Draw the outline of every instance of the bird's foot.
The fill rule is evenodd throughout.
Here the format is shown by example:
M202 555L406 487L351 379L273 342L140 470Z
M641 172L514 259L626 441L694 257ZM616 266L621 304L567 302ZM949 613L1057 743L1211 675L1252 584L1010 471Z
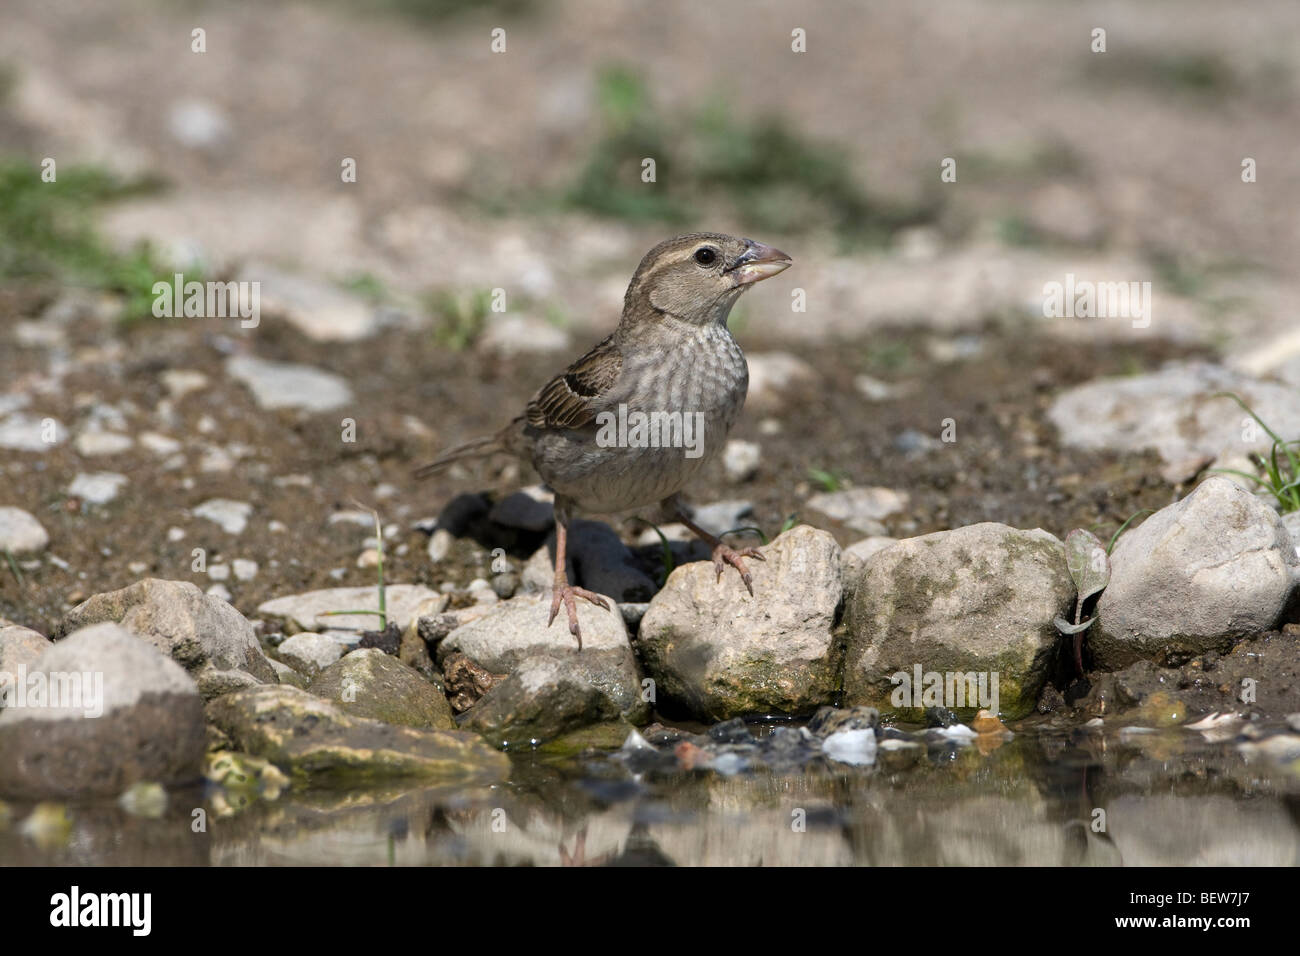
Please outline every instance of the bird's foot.
M753 597L752 576L742 558L751 558L761 561L766 560L758 549L753 547L735 550L720 541L713 549L712 555L714 567L719 582L728 564L736 568L750 595Z
M595 605L609 611L610 607L604 597L588 590L570 585L567 580L559 579L553 586L553 598L548 621L548 628L552 625L562 604L566 610L570 633L577 639L579 652L582 647L582 638L577 616L575 597L580 597Z

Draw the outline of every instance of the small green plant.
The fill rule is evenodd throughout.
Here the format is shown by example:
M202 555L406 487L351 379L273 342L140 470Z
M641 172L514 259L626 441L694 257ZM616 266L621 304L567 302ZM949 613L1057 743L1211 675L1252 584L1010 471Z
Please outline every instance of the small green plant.
M8 567L20 586L24 584L24 579L14 556L8 548L5 548L3 552Z
M381 303L389 300L389 292L387 287L380 278L369 272L357 272L337 281L339 286L360 296L374 303Z
M370 509L365 509L370 511L373 517L376 530L378 610L361 609L349 610L338 610L322 612L322 616L365 615L379 616L380 621L380 632L388 629L388 619L386 609L386 593L384 577L384 534L382 525L377 511Z
M856 182L848 154L838 146L812 141L773 115L752 120L737 119L734 109L714 97L711 105L696 113L666 121L655 111L642 79L630 69L617 66L604 70L596 80L602 130L580 172L564 196L565 204L600 215L632 221L654 221L681 224L698 218L701 210L723 205L748 228L773 232L794 232L830 226L847 242L881 244L902 228L935 220L941 194L935 189L911 204L888 202L867 195ZM642 182L642 160L653 156L656 166L654 182Z
M1143 509L1131 515L1121 524L1104 546L1093 532L1082 529L1071 531L1065 539L1067 567L1076 588L1076 598L1073 623L1059 616L1053 622L1062 635L1073 637L1073 654L1078 676L1083 676L1082 650L1085 631L1097 620L1095 616L1085 621L1081 619L1083 605L1090 598L1101 592L1108 585L1111 574L1110 556L1119 538L1134 520L1145 514L1150 514L1152 509Z
M764 546L769 543L769 539L762 529L756 526L742 526L725 531L720 537L732 534L756 534L760 540L760 544ZM797 515L792 512L786 519L777 533L778 537L794 526Z
M1068 534L1065 541L1067 567L1076 588L1076 597L1073 623L1058 616L1053 623L1062 635L1073 637L1073 654L1078 675L1083 676L1082 650L1084 633L1096 619L1081 620L1083 603L1104 589L1109 582L1111 571L1109 551L1091 531L1076 529Z
M1281 513L1300 511L1300 440L1287 441L1278 436L1236 393L1222 392L1213 396L1231 398L1258 423L1273 442L1267 456L1256 453L1253 457L1264 477L1233 469L1209 469L1213 472L1234 475L1247 479L1273 496Z
M843 489L847 482L846 476L839 472L810 467L807 473L809 478L813 481L825 492L834 492Z
M120 293L126 298L124 319L131 321L152 316L153 283L170 278L175 269L159 261L149 244L141 244L126 252L114 250L93 230L92 211L99 205L156 190L158 183L148 180L124 181L97 167L59 167L55 181L43 182L40 169L22 161L0 160L0 281L8 279L32 280L52 279L64 284ZM192 268L186 270L186 278L201 281Z
M1152 509L1142 509L1129 516L1119 527L1114 533L1109 540L1105 550L1108 556L1111 554L1119 538L1128 528L1131 523L1140 517L1153 513Z
M675 567L675 559L672 552L669 541L658 526L647 522L650 528L654 530L660 540L661 550L661 575L658 585L661 589L665 584L668 578Z
M445 290L434 293L430 298L430 306L435 318L434 338L439 345L454 351L462 351L471 346L482 333L491 310L491 293L486 290L477 290L467 293L460 293Z

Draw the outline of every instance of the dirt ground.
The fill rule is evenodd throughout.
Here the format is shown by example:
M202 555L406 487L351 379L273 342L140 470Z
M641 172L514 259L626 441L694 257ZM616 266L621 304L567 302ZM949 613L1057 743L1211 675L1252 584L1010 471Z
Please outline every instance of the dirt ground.
M195 547L213 564L256 560L256 578L224 582L245 614L266 598L334 584L373 584L373 570L355 566L371 529L328 518L361 502L398 527L389 543L388 581L465 584L485 571L486 551L458 546L449 565L432 566L414 521L435 515L456 492L507 488L517 476L487 467L417 485L409 471L444 447L501 425L553 371L612 327L627 278L643 251L678 227L612 219L545 204L584 162L600 129L599 71L618 63L641 75L670 138L687 137L696 112L715 104L738 119L777 113L804 135L844 147L852 173L872 195L911 203L936 185L941 158L957 156L959 175L934 222L879 249L848 250L828 231L794 230L761 236L794 254L810 312L791 322L787 286L748 295L736 326L747 352L789 351L818 371L779 411L750 406L734 436L763 444L756 478L732 485L718 468L688 492L696 503L744 497L770 535L792 514L835 530L843 544L863 536L808 511L812 469L909 493L909 509L884 521L889 533L905 536L989 519L1063 534L1079 526L1107 535L1134 512L1173 500L1153 457L1063 452L1042 411L1057 390L1101 375L1142 371L1178 356L1235 354L1292 327L1300 172L1291 160L1300 108L1291 52L1300 10L1286 1L1253 3L1249 17L1213 2L1144 5L944 2L932 6L756 3L725 19L695 4L495 4L444 18L458 4L193 3L45 1L7 5L0 19L0 145L11 158L93 164L164 187L97 211L104 236L123 247L142 238L225 279L264 262L324 284L363 275L415 307L423 322L352 342L316 342L271 313L253 335L215 318L114 322L59 282L8 281L0 292L0 393L24 394L61 362L69 370L30 407L75 430L110 405L132 433L158 429L183 444L177 468L142 448L92 461L65 443L44 453L5 453L0 502L30 510L51 533L46 558L0 568L0 614L45 631L74 602L149 575L213 583L191 569ZM508 355L435 343L423 295L519 286L530 318L558 311L569 347L552 355ZM1086 266L1123 279L1154 278L1163 311L1148 334L1095 326L1051 336L1026 314L1044 279ZM342 375L357 398L339 415L263 410L221 367L235 352L308 365ZM76 473L105 470L129 476L118 499L102 507L68 499ZM55 346L19 343L16 328L70 298L73 317ZM233 537L191 511L212 497L251 503L249 527ZM210 382L158 415L167 369L202 371ZM858 374L903 387L895 398L869 402L853 385ZM744 213L719 201L707 226L743 231ZM339 184L339 156L358 158L358 182ZM509 53L493 56L488 31L505 23ZM1242 156L1258 160L1259 183L1240 182ZM1089 52L1090 30L1108 29L1109 52ZM807 30L808 53L790 51L791 28ZM228 471L202 469L214 451L234 462ZM192 29L206 30L207 53L190 52ZM357 421L357 441L341 441L342 417ZM944 419L955 421L956 442L938 442Z
M150 413L166 395L158 374L167 368L205 373L213 384L176 401L173 434L192 463L215 445L240 454L231 471L165 470L154 453L138 446L101 464L130 478L119 498L102 507L77 501L65 491L75 473L95 469L66 442L36 458L12 457L5 466L7 496L35 513L51 535L49 552L68 564L67 570L42 562L18 579L0 568L0 614L44 630L82 598L150 576L213 583L192 569L192 549L204 548L208 566L248 557L261 565L253 581L224 581L245 615L270 597L318 587L374 584L374 569L355 566L371 528L328 520L336 512L371 506L401 530L388 541L387 581L461 585L488 573L489 552L467 541L446 564L432 565L426 554L427 534L411 527L463 491L502 493L529 477L502 461L473 466L468 474L417 482L410 471L448 445L499 426L550 372L547 360L448 352L432 347L426 332L393 332L340 350L270 322L258 340L261 357L309 364L336 372L351 382L359 398L345 413L356 421L356 443L343 442L339 415L260 410L244 387L226 379L221 367L232 344L218 320L161 320L122 332L87 318L71 327L72 350L108 353L70 372L60 395L46 398L40 411L68 424L86 415L86 398L139 412L138 431L150 427ZM808 474L810 467L830 472L856 485L880 485L909 492L908 510L885 520L888 531L901 537L990 519L1064 534L1080 526L1108 535L1136 510L1164 506L1177 491L1161 481L1155 458L1062 451L1042 412L1056 390L1096 375L1146 369L1187 350L1162 346L1127 351L1108 347L1073 349L994 328L984 335L980 357L938 364L926 351L927 334L902 329L837 348L811 347L797 352L823 379L791 392L781 411L746 412L733 436L761 443L763 460L754 479L733 484L718 462L687 493L694 503L737 498L753 502L755 523L772 536L790 514L835 531L843 545L864 536L808 509L806 500L821 487ZM234 537L190 510L212 497L246 501L254 507L246 530ZM900 398L869 403L853 387L859 373L908 388ZM27 374L30 355L23 348L0 352L0 372L11 382ZM924 450L899 451L899 437L914 432L931 437ZM956 442L938 441L946 418L956 421ZM37 300L10 301L10 308L31 312ZM633 541L640 527L630 522L616 525ZM779 423L779 435L763 435L763 421ZM173 526L186 531L182 540L168 540Z

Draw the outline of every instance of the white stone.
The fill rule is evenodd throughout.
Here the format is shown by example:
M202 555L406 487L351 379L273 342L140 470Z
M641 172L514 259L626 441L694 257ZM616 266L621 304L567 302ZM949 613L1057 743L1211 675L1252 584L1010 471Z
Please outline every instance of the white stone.
M211 499L202 503L193 510L194 515L214 522L229 534L236 535L242 533L253 510L253 506L249 503L226 499Z
M735 439L727 440L723 454L724 471L731 482L742 482L751 479L757 473L761 459L761 447L758 443Z
M82 473L77 475L68 488L68 494L89 503L100 505L107 504L116 498L121 488L128 483L127 476L118 473L106 472L90 473Z
M0 548L16 554L41 551L46 547L49 541L49 535L37 519L29 513L19 508L8 506L0 506Z
M295 408L313 412L329 411L351 403L354 399L350 388L344 379L332 373L304 365L269 361L250 356L233 356L226 361L226 370L228 374L248 387L259 406L266 409Z
M86 457L105 456L119 454L133 447L134 441L130 436L114 432L95 430L90 430L79 433L74 442L74 447L79 454Z

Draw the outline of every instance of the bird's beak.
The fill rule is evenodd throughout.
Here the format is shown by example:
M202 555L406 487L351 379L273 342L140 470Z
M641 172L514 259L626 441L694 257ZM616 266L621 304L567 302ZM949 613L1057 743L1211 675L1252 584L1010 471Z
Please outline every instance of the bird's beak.
M773 276L783 271L793 263L787 254L764 244L748 240L749 247L731 270L737 285L751 284Z

